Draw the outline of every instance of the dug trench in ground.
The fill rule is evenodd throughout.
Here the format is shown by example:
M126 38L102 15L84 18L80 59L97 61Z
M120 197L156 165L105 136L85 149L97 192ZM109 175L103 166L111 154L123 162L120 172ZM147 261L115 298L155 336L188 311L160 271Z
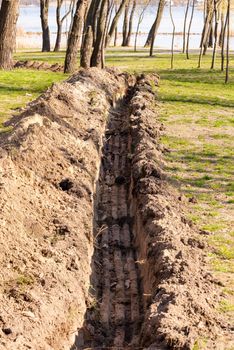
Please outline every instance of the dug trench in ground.
M159 136L162 126L157 120L155 105L154 85L158 80L154 77L141 77L134 86L135 78L115 71L91 69L87 71L82 71L64 83L56 85L26 109L24 113L12 120L13 132L1 138L1 264L2 268L1 289L1 326L0 349L69 349L78 326L75 342L70 349L108 349L192 349L199 339L207 338L207 349L220 349L223 334L214 310L216 293L215 283L205 268L203 258L204 243L200 241L183 214L178 193L168 185L161 168L162 152L159 142ZM102 138L105 131L102 160L97 189L95 185L100 162ZM93 203L92 197L96 191L94 236L92 235ZM113 107L115 100L124 95L128 86L128 94Z
M222 337L225 331L221 330L220 322L214 309L217 297L215 281L205 268L203 251L205 244L200 239L183 213L180 194L169 185L162 171L162 149L159 142L159 137L163 128L156 118L154 85L158 83L155 76L144 77L139 77L135 86L130 88L126 96L110 114L110 120L106 131L101 166L96 195L94 241L94 254L92 260L92 273L90 281L90 293L92 297L86 313L83 327L79 330L72 350L86 349L192 349L205 339L206 349L220 349L222 345ZM224 330L228 333L228 325L223 325Z

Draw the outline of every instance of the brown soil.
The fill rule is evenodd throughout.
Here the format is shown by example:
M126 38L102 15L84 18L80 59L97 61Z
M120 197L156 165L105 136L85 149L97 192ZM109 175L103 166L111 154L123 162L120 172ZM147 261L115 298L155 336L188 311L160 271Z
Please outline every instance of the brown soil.
M44 95L30 105L25 113L12 119L13 132L1 138L1 158L0 205L1 209L0 256L2 271L0 290L0 349L44 349L73 349L192 349L198 339L207 339L207 349L222 349L222 335L229 330L227 325L221 325L214 308L219 297L215 281L206 270L204 259L205 244L185 216L183 207L186 203L168 183L161 169L162 150L158 141L162 125L157 121L154 100L153 84L157 83L157 76L140 77L135 85L135 78L115 71L91 69L79 73L66 82L56 85Z
M26 60L28 61L16 61L14 65L14 68L22 68L33 69L42 70L46 70L54 72L63 72L64 68L63 66L57 63L53 64L50 64L46 62L36 61L30 61Z

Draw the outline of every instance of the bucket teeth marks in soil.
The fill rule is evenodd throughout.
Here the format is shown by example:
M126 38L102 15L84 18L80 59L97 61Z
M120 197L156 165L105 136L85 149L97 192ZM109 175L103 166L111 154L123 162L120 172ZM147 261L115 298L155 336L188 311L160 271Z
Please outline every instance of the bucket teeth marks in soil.
M79 349L91 348L110 349L136 349L139 342L139 337L141 325L141 302L138 273L135 261L135 253L132 241L132 237L128 204L128 194L129 190L131 165L128 155L130 142L130 135L128 125L129 109L123 101L122 106L117 107L111 114L110 120L106 134L106 139L103 149L103 153L98 186L98 191L96 221L99 228L99 232L96 237L95 243L94 260L98 262L101 266L93 272L93 274L97 288L95 297L98 299L98 306L99 312L96 310L87 311L86 319L84 329L95 328L95 334L87 337L84 341L83 347L79 347Z

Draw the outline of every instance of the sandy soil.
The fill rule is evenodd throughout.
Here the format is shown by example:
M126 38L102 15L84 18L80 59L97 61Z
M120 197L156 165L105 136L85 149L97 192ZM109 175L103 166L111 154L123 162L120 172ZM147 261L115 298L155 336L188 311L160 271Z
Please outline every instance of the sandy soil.
M186 218L186 199L170 186L162 169L163 149L158 140L163 127L157 119L157 108L155 104L155 86L159 80L157 76L145 76L136 78L116 71L91 69L87 71L81 71L64 83L55 85L37 100L29 105L25 111L11 120L13 131L0 139L1 150L0 161L1 176L0 181L0 259L1 265L0 298L0 349L22 350L73 349L193 349L198 340L206 338L206 349L222 349L222 337L230 333L230 325L224 323L215 310L219 297L218 283L207 271L204 258L207 253L207 248L199 233Z

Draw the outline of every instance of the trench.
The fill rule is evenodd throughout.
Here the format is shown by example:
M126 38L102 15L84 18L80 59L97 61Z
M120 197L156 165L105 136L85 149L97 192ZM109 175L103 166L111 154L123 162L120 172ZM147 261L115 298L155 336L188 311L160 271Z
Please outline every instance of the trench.
M129 197L131 178L131 138L129 122L130 113L129 102L133 91L129 91L127 95L111 110L105 136L99 176L94 206L95 216L94 239L94 252L92 260L92 273L90 281L90 293L93 299L87 307L84 323L76 339L73 349L77 350L86 349L140 349L140 335L143 311L139 273L136 262L136 252L134 248L132 227L134 223L130 213Z

